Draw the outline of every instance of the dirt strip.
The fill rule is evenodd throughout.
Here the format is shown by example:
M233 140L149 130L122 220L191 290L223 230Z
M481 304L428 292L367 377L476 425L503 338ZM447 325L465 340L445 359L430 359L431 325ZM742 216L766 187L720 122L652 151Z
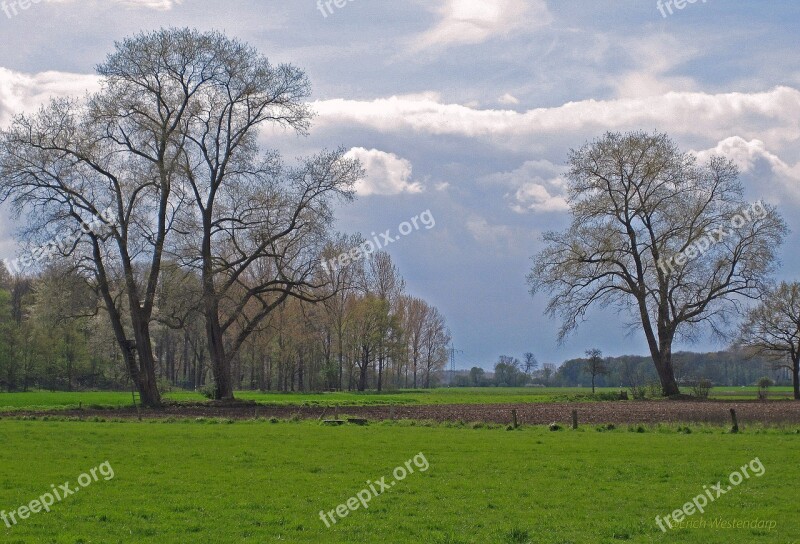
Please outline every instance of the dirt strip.
M661 401L632 401L581 403L549 403L446 405L415 405L340 407L338 411L340 417L347 416L371 420L400 419L502 423L509 423L515 409L520 424L548 424L552 422L567 423L571 421L572 410L577 410L579 422L585 424L615 423L620 424L687 422L703 422L725 424L730 422L729 408L735 408L740 423L800 423L800 402L782 401L708 401L702 402L665 400ZM155 418L195 418L199 417L245 419L277 417L283 419L294 417L306 419L333 419L335 410L331 408L296 406L272 406L248 404L217 406L195 404L168 406L160 410L136 410L132 408L10 412L0 413L0 417L33 416L67 416L85 418L99 417L108 418Z

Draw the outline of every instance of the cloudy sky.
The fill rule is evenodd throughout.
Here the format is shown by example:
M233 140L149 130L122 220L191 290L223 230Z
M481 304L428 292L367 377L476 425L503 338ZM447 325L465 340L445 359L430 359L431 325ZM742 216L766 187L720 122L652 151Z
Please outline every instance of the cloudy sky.
M748 198L778 204L793 231L800 230L800 56L797 51L800 5L796 0L698 0L694 2L642 0L373 0L326 1L300 0L45 0L36 3L0 0L0 125L6 125L14 113L35 108L50 96L80 94L97 87L93 71L119 39L139 31L174 25L219 30L251 43L274 62L290 62L306 70L313 84L314 129L305 139L280 131L264 134L264 144L294 157L319 149L343 146L363 161L368 171L356 202L340 209L339 230L364 233L383 232L429 209L437 226L413 232L387 248L402 271L411 292L437 305L447 316L459 354L458 367L490 366L500 353L535 352L542 362L560 362L595 346L609 355L647 352L641 334L627 332L619 315L596 313L562 346L556 345L557 324L542 315L545 299L528 295L525 277L544 230L563 228L568 222L562 177L568 152L608 130L657 130L669 133L682 147L704 156L726 154L740 166ZM785 278L797 277L799 236L792 233L782 252ZM14 257L13 222L0 220L0 257ZM715 349L721 346L703 341L686 349Z

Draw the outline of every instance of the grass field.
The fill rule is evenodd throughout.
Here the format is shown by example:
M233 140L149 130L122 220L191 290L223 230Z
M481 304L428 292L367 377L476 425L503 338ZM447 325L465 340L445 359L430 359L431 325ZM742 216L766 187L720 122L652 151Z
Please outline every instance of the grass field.
M429 427L403 422L366 426L323 427L311 422L215 422L135 423L2 420L0 427L0 510L12 511L67 481L75 488L78 475L108 460L115 478L100 479L54 505L50 513L37 513L9 529L0 521L0 541L13 544L142 543L402 543L589 543L648 542L681 543L792 543L800 540L800 522L793 490L800 473L796 459L800 437L794 430L768 430L732 435L717 427L694 427L690 435L665 425L635 433L622 429L600 432L593 428L552 432L539 427L508 431L503 428ZM683 528L664 533L655 525L655 516L668 514L757 456L765 468L763 476L748 479L688 519L734 519L775 521L775 529ZM331 511L365 487L366 480L393 479L393 470L422 452L429 469L415 472L329 528L320 519L319 510Z
M288 405L351 406L401 404L474 404L545 402L592 401L590 388L550 388L524 387L520 388L442 388L430 390L406 390L384 393L367 392L299 393L263 393L256 391L242 391L236 393L237 398L256 401L266 405ZM0 410L77 408L79 404L85 407L109 407L130 406L132 402L131 394L122 392L62 392L35 391L22 393L0 393ZM712 390L711 397L729 400L756 399L756 387L719 387ZM164 395L165 399L176 401L202 401L207 400L198 392L176 391ZM790 398L791 387L775 387L770 389L770 397L775 398ZM597 388L598 393L618 392L620 388Z

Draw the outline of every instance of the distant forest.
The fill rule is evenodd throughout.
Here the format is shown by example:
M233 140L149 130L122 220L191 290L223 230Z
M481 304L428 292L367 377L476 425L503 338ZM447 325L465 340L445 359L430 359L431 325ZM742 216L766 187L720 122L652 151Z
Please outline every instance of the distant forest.
M753 386L763 377L768 377L778 385L792 385L791 372L786 368L777 368L774 360L751 355L746 351L735 349L708 353L678 352L673 355L676 378L680 385L689 386L702 379L710 380L714 386ZM495 365L495 372L487 372L477 367L470 370L457 371L452 380L452 385L465 387L540 385L554 387L567 387L590 386L592 376L587 372L588 358L569 359L559 366L548 364L526 373L524 366L515 359L505 356ZM618 357L605 357L603 361L606 373L596 375L596 387L641 387L658 383L658 377L650 356L627 355Z

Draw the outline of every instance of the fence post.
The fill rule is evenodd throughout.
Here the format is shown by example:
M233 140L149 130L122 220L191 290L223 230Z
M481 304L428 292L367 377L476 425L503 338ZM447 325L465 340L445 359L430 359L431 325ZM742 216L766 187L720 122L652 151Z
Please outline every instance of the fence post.
M731 432L734 433L738 433L739 429L738 427L738 423L735 409L731 408L730 411L731 418L732 422L732 427Z
M518 428L517 410L516 409L512 409L512 420L513 428Z
M572 427L575 431L578 427L578 417L577 410L573 409L572 412Z

